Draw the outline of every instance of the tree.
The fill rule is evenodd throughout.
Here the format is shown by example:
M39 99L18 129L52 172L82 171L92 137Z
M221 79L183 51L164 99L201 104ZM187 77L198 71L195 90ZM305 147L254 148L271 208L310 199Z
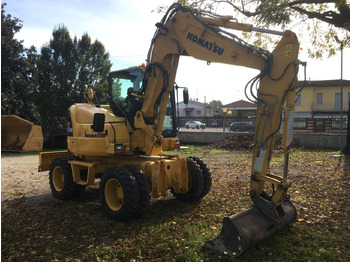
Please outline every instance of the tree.
M57 117L66 117L69 106L75 103L83 101L85 91L90 87L94 88L97 94L105 100L107 92L107 75L111 67L109 56L101 42L97 41L91 44L91 39L86 32L81 39L72 39L67 28L62 25L60 25L53 30L52 38L49 42L41 48L41 53L38 62L38 85L37 100L39 112L44 122L53 122L50 119Z
M68 107L73 103L72 95L75 93L73 89L76 81L76 66L74 59L76 56L74 48L74 44L67 29L63 27L59 27L53 31L52 38L48 44L42 47L40 57L37 64L38 66L38 75L37 79L38 83L37 103L40 114L44 122L47 122L51 117L66 116Z
M220 115L221 113L222 102L219 100L214 100L209 103L212 108L214 116L215 115Z
M277 27L282 29L289 28L300 30L300 35L304 34L306 28L312 44L308 49L309 56L313 58L322 58L325 51L330 56L334 55L338 46L334 38L337 35L344 40L344 48L350 47L350 4L349 0L254 0L250 1L240 0L185 0L180 2L194 8L199 8L211 11L215 11L219 8L229 8L228 12L236 18L242 18L258 26L264 28L273 28ZM266 43L265 39L271 39L257 32L257 38L254 44L262 46Z
M112 65L109 59L109 55L106 51L102 43L97 40L91 45L91 56L89 68L92 73L91 74L92 86L94 87L97 99L101 103L107 103L108 89L107 76L110 70Z
M229 7L234 17L243 16L247 20L253 22L255 26L259 26L265 28L274 27L287 28L298 28L301 33L305 35L305 27L309 34L307 34L311 39L311 45L308 49L308 53L311 58L322 58L324 52L328 53L328 57L336 54L336 50L340 48L339 46L338 39L342 39L342 48L350 47L350 0L254 0L250 1L240 0L179 0L178 2L189 6L192 8L202 8L210 11L217 10L218 7ZM350 155L350 118L350 105L348 111L348 123L347 140L344 152ZM258 37L254 44L257 45L265 45L261 34L257 34Z
M27 49L23 47L23 41L19 41L13 37L20 31L22 27L21 21L17 18L14 18L8 14L6 16L4 8L6 4L2 4L1 7L1 113L4 115L9 114L13 114L36 123L39 123L39 115L33 102L33 98L32 94L35 87L35 81L33 80L36 73L36 69L35 62L37 58L36 51L34 47Z

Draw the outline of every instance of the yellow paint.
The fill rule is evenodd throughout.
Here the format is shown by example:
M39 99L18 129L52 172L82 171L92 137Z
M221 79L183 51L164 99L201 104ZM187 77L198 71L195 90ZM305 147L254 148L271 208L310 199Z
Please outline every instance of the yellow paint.
M286 57L290 57L292 52L292 45L288 45L290 44L286 45L284 55Z

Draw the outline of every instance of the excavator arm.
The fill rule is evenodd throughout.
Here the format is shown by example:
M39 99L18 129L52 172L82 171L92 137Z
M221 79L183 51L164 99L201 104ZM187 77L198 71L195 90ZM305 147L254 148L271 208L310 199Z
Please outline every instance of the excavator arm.
M251 31L253 26L230 21L225 18L213 18L203 17L202 13L187 8L175 3L168 11L160 23L156 23L157 29L152 41L147 60L147 65L142 88L139 95L143 97L142 108L135 116L135 128L142 128L145 133L154 136L154 143L161 143L161 131L169 95L173 88L180 56L191 56L197 59L207 61L207 63L215 62L247 67L257 69L261 71L257 78L261 82L258 95L266 97L256 100L265 104L272 103L276 107L276 100L281 104L286 90L292 90L289 85L294 87L295 73L297 67L298 43L295 34L289 31L285 32L279 44L272 53L248 44L234 35L222 30L218 26L246 31ZM272 122L277 123L275 115ZM268 94L276 95L271 99ZM275 114L279 116L279 112L275 110ZM279 78L282 74L284 78Z
M224 219L224 225L221 233L217 239L207 242L205 247L217 250L235 256L241 254L257 242L265 238L280 228L284 227L294 221L296 217L296 210L287 198L286 194L289 184L287 180L288 162L288 156L292 139L292 127L295 103L295 91L297 86L298 60L299 43L295 33L286 30L272 53L247 43L221 28L233 29L250 32L255 29L250 25L237 23L226 17L208 16L198 11L188 9L178 4L173 4L160 22L156 24L157 28L149 50L142 88L138 95L142 100L142 107L136 114L134 118L135 131L132 135L136 139L140 140L144 146L142 150L148 155L156 154L160 152L162 140L161 134L168 100L173 88L180 56L190 56L208 63L214 62L246 67L260 70L260 73L247 84L246 89L247 97L253 102L257 104L257 113L251 176L250 195L254 205L246 211ZM282 145L285 155L285 168L282 176L269 173L269 165L277 135L282 126L283 134ZM265 190L265 184L273 184L273 193L269 195ZM259 225L250 227L247 223Z
M181 55L191 56L197 59L203 60L209 63L214 62L244 66L261 70L267 65L270 54L264 50L251 46L234 36L230 37L221 34L219 28L203 21L200 16L193 11L176 4L169 10L161 22L157 24L157 29L151 45L147 60L148 62L146 70L143 93L145 97L141 111L144 118L151 119L157 119L155 135L159 136L162 128L161 123L161 119L163 115L159 111L167 102L167 98L172 89L174 83L179 60Z
M220 19L212 19L213 24L210 24L211 19L202 20L201 13L185 8L178 4L173 4L165 15L161 22L156 24L157 28L156 32L152 40L147 59L147 64L142 89L138 96L143 97L142 107L140 111L136 113L134 121L137 132L135 132L135 138L144 137L143 146L143 150L147 155L158 154L162 139L161 135L166 107L169 96L173 88L180 56L185 55L209 62L214 62L244 66L261 70L266 70L265 66L269 66L270 53L258 48L251 46L233 35L228 34L220 30L215 24ZM229 21L229 24L238 24Z

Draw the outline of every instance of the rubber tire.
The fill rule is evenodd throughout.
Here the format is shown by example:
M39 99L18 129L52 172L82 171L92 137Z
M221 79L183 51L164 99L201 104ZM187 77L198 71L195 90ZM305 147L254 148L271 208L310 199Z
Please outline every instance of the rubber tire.
M211 174L209 169L205 163L203 161L196 157L190 157L191 159L199 165L204 178L204 185L203 190L201 195L201 199L202 198L208 194L211 188L212 182Z
M200 129L200 126L198 125L197 124L196 129Z
M204 176L201 170L199 165L197 165L195 161L194 162L191 158L187 158L187 166L189 177L189 191L186 193L179 193L173 192L175 198L181 201L188 202L192 202L196 201L200 199L203 192L204 186Z
M186 125L186 129L189 129L189 127L190 126Z
M136 179L128 169L123 167L111 167L104 172L101 178L99 191L102 204L105 211L108 217L115 220L127 220L133 218L137 213L139 205L139 188ZM113 210L108 204L106 200L105 192L105 188L107 183L110 179L114 179L118 181L122 188L124 197L121 206L118 210Z
M149 206L151 197L151 187L147 177L146 176L139 167L132 165L123 166L128 169L136 179L139 189L139 201L138 206L137 215L141 215Z
M54 197L62 200L66 200L71 198L72 197L73 197L76 192L77 186L73 181L72 173L70 164L68 163L68 159L63 157L61 158L57 158L52 161L49 168L50 169L49 174L50 187L53 195ZM62 171L64 180L62 189L58 190L58 189L54 184L53 173L54 175L55 168L60 168Z

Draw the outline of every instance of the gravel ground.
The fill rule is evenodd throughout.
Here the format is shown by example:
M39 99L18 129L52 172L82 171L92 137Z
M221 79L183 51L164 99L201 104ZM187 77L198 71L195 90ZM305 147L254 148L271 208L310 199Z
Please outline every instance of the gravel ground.
M10 200L32 197L36 201L32 202L32 206L50 201L55 201L51 194L50 185L49 187L48 171L42 172L38 172L38 164L39 158L37 154L33 155L9 154L11 155L3 154L1 156L1 200L2 204Z
M19 201L24 208L34 208L38 206L45 205L54 201L59 201L52 196L49 184L48 171L38 172L39 157L38 154L5 154L7 153L1 155L1 197L2 207L7 206L7 202L12 201ZM240 162L245 162L249 165L241 167L245 173L249 174L250 164L250 157L233 156L230 154L220 154L218 155L209 155L203 159L210 165L209 167L213 175L217 179L232 180L230 176L227 177L225 174L230 174L233 168L237 168L237 164ZM248 183L249 179L249 176L242 176L241 179Z

